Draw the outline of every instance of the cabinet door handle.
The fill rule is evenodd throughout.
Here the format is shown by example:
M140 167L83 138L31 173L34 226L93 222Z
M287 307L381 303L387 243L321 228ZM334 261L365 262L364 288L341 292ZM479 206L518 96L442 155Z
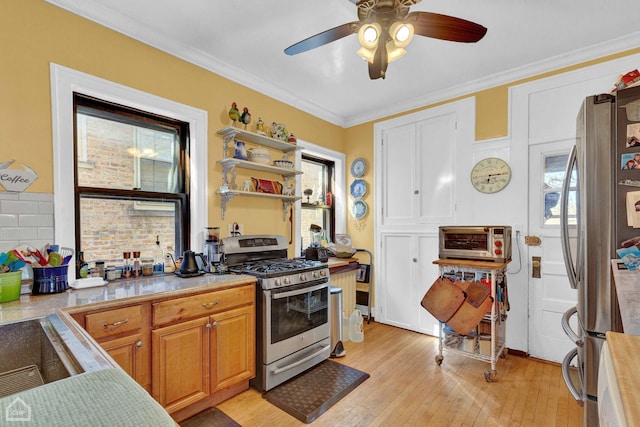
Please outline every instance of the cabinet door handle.
M137 341L136 346L137 348L141 348L143 345L143 341L139 340L141 341Z
M220 303L219 299L214 301L206 303L202 303L202 307L207 308L213 307L214 306Z
M118 327L124 324L128 323L128 319L126 317L125 319L111 323L103 323L103 328L106 329L110 327Z
M211 323L207 323L206 326L207 329L212 329L210 328L215 327L219 324L217 323L219 322L215 321Z

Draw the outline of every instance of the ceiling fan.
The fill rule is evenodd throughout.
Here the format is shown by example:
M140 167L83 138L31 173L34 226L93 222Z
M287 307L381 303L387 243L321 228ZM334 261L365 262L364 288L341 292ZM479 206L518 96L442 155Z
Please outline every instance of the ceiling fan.
M295 55L324 45L356 33L362 47L356 53L368 61L369 75L371 79L385 78L388 63L402 57L406 52L405 48L410 42L414 34L422 36L457 42L473 43L483 38L487 29L481 25L460 18L428 12L410 12L409 8L422 0L349 0L357 6L359 21L347 23L325 31L294 44L283 51L289 55Z

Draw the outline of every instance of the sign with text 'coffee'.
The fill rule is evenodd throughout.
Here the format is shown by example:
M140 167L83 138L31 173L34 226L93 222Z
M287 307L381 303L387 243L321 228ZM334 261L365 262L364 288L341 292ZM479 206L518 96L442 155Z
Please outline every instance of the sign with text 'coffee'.
M30 168L26 165L22 165L24 170L16 169L7 169L14 163L14 159L0 164L0 185L10 192L22 192L32 184L39 176Z

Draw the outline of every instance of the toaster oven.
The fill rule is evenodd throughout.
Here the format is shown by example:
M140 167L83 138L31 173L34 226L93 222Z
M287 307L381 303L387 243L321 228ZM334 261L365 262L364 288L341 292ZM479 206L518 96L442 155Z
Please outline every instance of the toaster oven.
M505 262L511 259L511 240L512 230L510 226L441 226L439 229L439 257L442 259L459 259L480 260L500 262Z

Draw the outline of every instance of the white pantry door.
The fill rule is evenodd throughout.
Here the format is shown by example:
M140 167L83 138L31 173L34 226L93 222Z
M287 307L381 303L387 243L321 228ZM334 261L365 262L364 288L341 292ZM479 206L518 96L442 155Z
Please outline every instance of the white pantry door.
M529 149L529 236L540 237L541 245L528 247L530 269L529 274L529 299L530 303L529 324L529 353L533 356L541 359L561 362L563 358L575 345L565 334L560 326L562 314L576 303L577 295L575 290L570 288L562 253L559 222L561 187L564 178L566 161L574 139L531 145ZM534 277L534 257L540 257L539 278Z

